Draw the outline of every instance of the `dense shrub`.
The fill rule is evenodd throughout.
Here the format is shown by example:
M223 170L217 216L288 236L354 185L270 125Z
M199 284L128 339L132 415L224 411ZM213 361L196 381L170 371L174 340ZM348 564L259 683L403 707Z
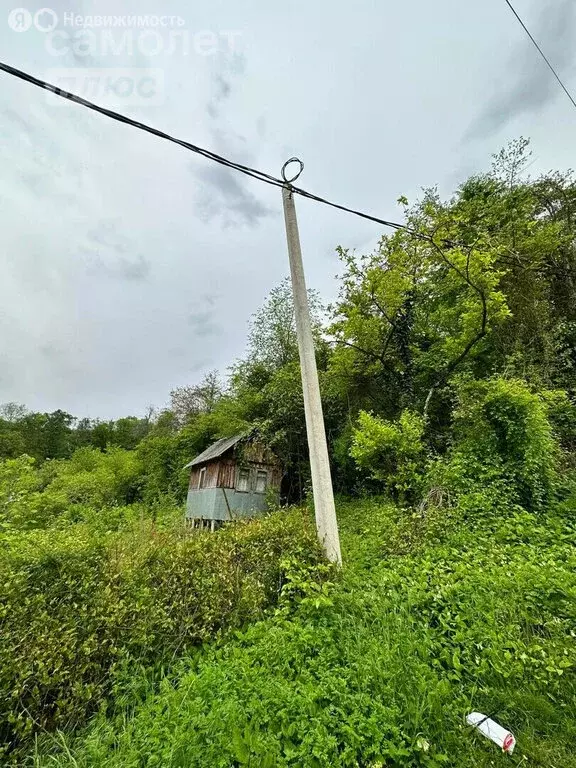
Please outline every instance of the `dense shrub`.
M77 450L70 459L50 460L38 467L36 460L27 456L0 461L0 531L23 530L48 527L55 524L85 519L89 513L112 507L130 504L139 498L142 481L143 468L136 452L110 447L105 453L87 446Z
M559 464L561 450L550 421L546 393L534 393L524 381L497 378L489 380L461 382L457 390L458 404L454 414L454 430L453 445L446 460L438 463L429 478L431 482L447 486L459 493L491 493L496 502L518 504L529 510L539 510L552 500L557 489Z
M425 453L422 438L424 427L423 420L419 415L409 411L404 411L397 422L387 421L361 410L359 415L357 427L354 431L350 453L359 467L369 472L372 478L382 482L385 488L399 498L414 497L417 493L423 477Z
M61 531L35 531L20 538L6 539L0 557L0 581L3 585L0 607L0 702L1 742L12 745L39 730L78 725L96 708L128 665L166 665L174 656L213 636L219 629L239 625L258 616L275 599L281 587L282 561L289 557L312 563L320 557L314 531L301 512L277 513L265 519L235 524L214 534L200 533L185 534L181 529L158 531L149 521L122 533L99 535L86 525L71 525Z
M96 508L114 504L129 504L138 497L143 467L134 452L112 447L105 452L89 447L77 450L69 460L50 461L44 464L40 471L40 476L45 487L39 501L46 517L52 519L78 505L89 505Z
M12 530L21 530L30 527L35 527L38 523L38 515L35 502L39 483L37 475L34 469L34 459L27 456L21 456L17 458L0 461L0 534Z
M576 405L564 390L550 390L539 393L546 407L547 413L555 434L559 440L563 449L568 452L576 453Z

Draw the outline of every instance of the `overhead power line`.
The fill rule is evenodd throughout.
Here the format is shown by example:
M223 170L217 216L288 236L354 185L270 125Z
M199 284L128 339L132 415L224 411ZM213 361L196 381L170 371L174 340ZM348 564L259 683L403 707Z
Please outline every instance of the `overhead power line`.
M555 78L575 108L576 108L576 101L563 82L555 69L545 54L542 49L529 30L526 25L513 6L510 0L505 0L506 3L540 54L553 74Z
M153 127L101 106L2 62L0 62L0 70L38 87L51 92L58 96L97 112L109 118L128 125L178 145L207 159L244 174L257 180L278 187L286 187L286 181L259 170L235 162L199 146L173 136ZM405 230L421 238L429 239L430 237L417 232L402 224L382 219L360 211L332 202L293 185L290 185L293 192L304 197L396 230Z
M42 89L49 91L62 98L71 101L117 121L151 134L180 146L205 158L255 179L276 187L290 187L291 191L303 197L382 225L392 229L404 231L420 240L428 242L438 247L438 244L430 234L418 231L404 224L383 219L336 203L316 195L292 184L284 179L276 177L252 167L246 166L199 146L173 136L153 127L101 106L11 66L0 61L0 70ZM440 242L442 247L468 247L464 243L444 239ZM557 272L561 269L549 267Z

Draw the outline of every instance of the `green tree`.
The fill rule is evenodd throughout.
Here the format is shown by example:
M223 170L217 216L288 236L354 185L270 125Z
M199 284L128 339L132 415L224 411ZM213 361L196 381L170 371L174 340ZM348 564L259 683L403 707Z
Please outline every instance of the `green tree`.
M449 202L442 201L434 189L426 192L422 200L411 208L403 198L408 229L383 237L376 252L362 257L340 248L344 269L339 300L332 309L331 333L336 345L330 368L345 383L353 419L361 408L394 420L405 407L422 412L429 422L428 437L437 447L446 446L454 396L453 377L465 373L481 379L501 370L508 376L521 376L542 387L560 387L574 392L576 382L576 185L571 174L549 174L534 181L526 176L529 154L528 143L521 138L495 156L492 171L469 178Z
M290 278L285 278L279 285L272 289L261 308L251 318L248 340L248 360L255 363L261 363L270 368L275 369L298 360L298 350L292 290ZM322 317L323 309L318 292L308 289L308 301L313 331L317 348L322 347Z

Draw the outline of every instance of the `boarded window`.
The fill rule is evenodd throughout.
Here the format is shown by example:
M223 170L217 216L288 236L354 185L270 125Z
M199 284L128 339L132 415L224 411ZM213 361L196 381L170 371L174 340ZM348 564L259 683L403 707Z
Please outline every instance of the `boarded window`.
M267 486L267 482L268 472L261 470L257 471L255 493L265 493Z
M198 484L198 488L201 489L205 487L206 481L206 468L202 468L200 471L199 475Z
M249 486L250 474L248 469L240 469L238 474L237 491L242 492L249 492Z

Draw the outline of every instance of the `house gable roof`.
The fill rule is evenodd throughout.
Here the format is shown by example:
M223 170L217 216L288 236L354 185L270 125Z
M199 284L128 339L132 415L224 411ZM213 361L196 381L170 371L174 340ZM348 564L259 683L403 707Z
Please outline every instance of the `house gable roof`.
M233 437L220 439L214 443L185 466L184 469L187 469L197 465L205 463L220 457L245 437L245 434L240 434Z

